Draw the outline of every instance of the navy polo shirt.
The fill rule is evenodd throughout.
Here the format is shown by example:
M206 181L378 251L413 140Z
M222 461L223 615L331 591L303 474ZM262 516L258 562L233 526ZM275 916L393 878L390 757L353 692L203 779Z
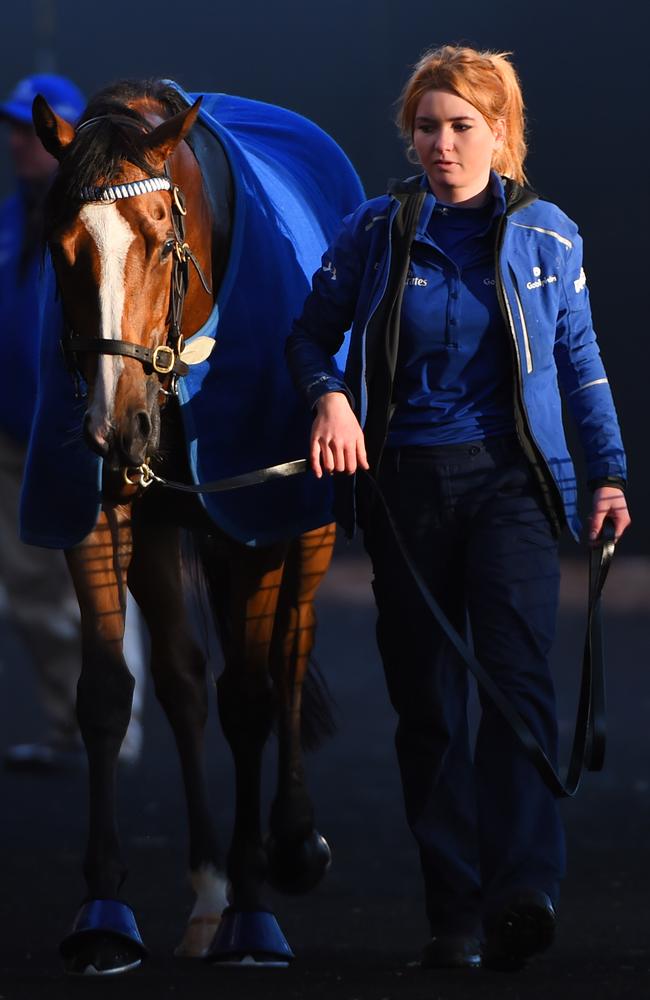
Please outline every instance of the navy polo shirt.
M494 180L493 193L486 206L479 208L459 208L438 203L433 195L427 197L412 249L401 313L400 336L393 400L396 407L390 426L387 446L459 443L515 432L514 422L511 347L497 300L495 281L495 239L498 216L506 210L502 186Z

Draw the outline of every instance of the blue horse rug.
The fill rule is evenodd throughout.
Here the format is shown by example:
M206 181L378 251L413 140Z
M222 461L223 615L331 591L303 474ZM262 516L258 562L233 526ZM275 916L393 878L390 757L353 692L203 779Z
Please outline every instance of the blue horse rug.
M204 94L199 122L220 140L229 162L234 183L234 216L229 261L212 314L196 335L215 338L215 346L208 360L190 367L189 374L179 380L179 397L193 482L204 483L307 456L311 417L291 383L284 359L284 342L310 288L311 277L343 218L364 199L357 173L337 144L313 123L292 112L268 104L223 94ZM85 403L75 398L74 386L59 347L63 324L60 305L56 300L52 267L48 264L42 310L40 382L23 489L20 535L27 543L64 549L78 544L93 530L100 510L102 462L83 442L81 432ZM267 544L318 527L332 520L331 484L308 473L227 493L205 494L200 497L212 520L230 536L248 544ZM189 105L199 94L187 94L173 84Z

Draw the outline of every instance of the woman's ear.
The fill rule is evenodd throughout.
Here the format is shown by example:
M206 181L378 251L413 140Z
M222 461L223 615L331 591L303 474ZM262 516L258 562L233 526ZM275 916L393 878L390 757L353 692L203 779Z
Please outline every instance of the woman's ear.
M504 119L497 119L492 130L495 138L495 149L499 149L503 147L506 137L506 127Z
M406 157L409 163L421 167L421 162L419 157L412 143L410 143L406 150Z

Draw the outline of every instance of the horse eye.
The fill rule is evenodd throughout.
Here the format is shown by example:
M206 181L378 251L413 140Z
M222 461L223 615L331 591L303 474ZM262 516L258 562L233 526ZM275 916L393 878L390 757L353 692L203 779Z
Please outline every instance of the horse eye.
M161 251L161 259L163 260L173 251L175 243L175 239L167 239L163 245Z

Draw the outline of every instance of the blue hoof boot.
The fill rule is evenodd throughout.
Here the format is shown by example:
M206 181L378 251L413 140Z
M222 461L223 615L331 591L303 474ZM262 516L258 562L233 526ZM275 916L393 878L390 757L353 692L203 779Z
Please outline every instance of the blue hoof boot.
M229 907L223 912L221 922L206 958L209 962L222 967L267 967L284 968L295 957L278 924L274 915L267 911L236 911Z
M71 932L60 945L60 953L64 961L64 970L68 975L83 976L98 975L102 976L122 974L138 967L147 954L132 909L126 904L118 900L96 899L83 904L76 917Z

